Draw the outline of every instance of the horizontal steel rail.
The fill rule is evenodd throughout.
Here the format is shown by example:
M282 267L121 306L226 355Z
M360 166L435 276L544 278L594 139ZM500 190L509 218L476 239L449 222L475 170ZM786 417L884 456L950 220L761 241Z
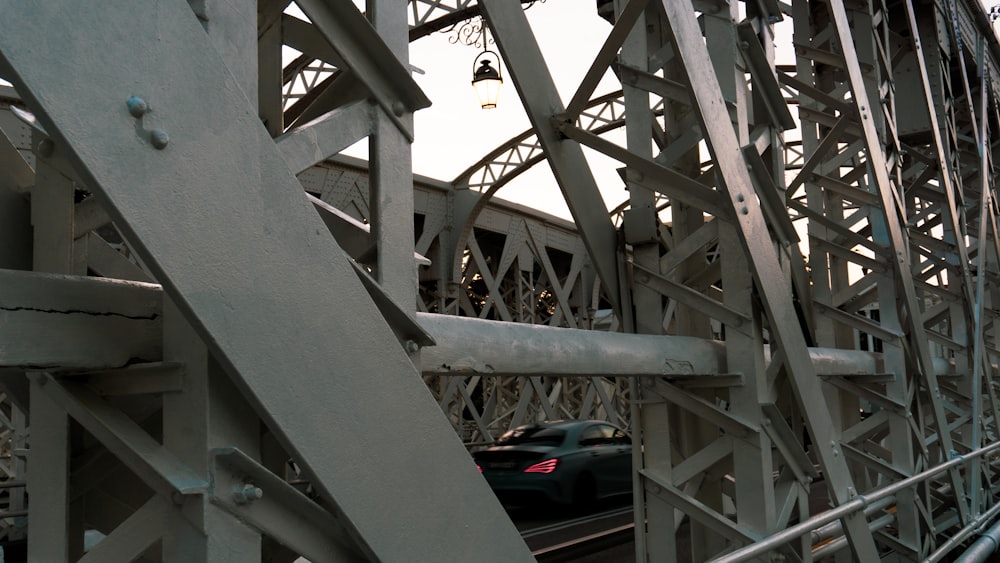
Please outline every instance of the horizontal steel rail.
M947 462L864 495L859 495L850 501L765 538L760 541L712 560L715 563L736 563L750 560L788 542L800 537L826 524L863 510L871 504L889 497L904 489L924 482L933 477L957 467L971 460L980 458L992 452L1000 450L1000 441L967 453L955 456Z

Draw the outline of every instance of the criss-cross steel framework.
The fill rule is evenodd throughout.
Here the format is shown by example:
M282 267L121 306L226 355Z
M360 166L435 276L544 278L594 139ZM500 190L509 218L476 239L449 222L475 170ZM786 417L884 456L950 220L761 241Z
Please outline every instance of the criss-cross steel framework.
M993 159L999 48L986 11L974 0L756 0L615 0L544 8L595 11L611 23L589 70L569 100L559 98L519 0L368 2L364 15L350 0L297 0L308 21L291 16L285 0L36 3L0 0L0 75L14 86L0 91L0 324L1 540L27 539L30 561L163 561L528 560L531 555L471 463L466 450L517 424L545 418L605 418L629 426L634 438L636 557L639 561L882 559L906 561L988 557L978 535L1000 535L998 494L997 287L1000 252ZM430 103L410 77L408 42L480 16L489 25L532 128L491 151L450 183L412 176L413 114ZM545 162L574 216L570 223L493 197L525 169ZM607 210L583 152L585 146L617 161L630 200ZM369 162L337 155L368 138ZM597 84L610 70L621 91L595 97ZM89 529L107 536L85 554L83 539ZM779 26L792 27L792 45L777 45Z

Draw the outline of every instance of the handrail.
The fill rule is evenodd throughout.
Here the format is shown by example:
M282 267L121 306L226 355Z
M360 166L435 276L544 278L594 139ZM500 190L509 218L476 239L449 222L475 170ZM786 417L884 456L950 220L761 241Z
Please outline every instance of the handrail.
M936 550L927 557L926 563L935 563L940 560L959 544L975 532L979 530L1000 513L1000 503L998 503L953 535Z
M765 538L760 541L712 560L716 563L734 563L746 561L765 553L778 546L793 540L825 524L845 517L865 508L870 504L893 495L897 492L927 480L969 460L981 457L1000 448L1000 441L962 455L956 455L944 463L865 495L859 495L850 501Z

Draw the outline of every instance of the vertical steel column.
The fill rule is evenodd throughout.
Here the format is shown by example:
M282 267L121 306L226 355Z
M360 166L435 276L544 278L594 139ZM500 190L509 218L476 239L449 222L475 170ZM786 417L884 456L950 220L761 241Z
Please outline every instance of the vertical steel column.
M30 383L31 447L28 460L30 473L27 490L31 500L28 522L29 527L28 550L34 560L56 563L68 563L70 554L71 531L69 525L69 421L67 413L48 397L37 380Z
M494 34L500 51L505 61L529 118L547 155L549 163L577 224L605 290L605 294L617 312L621 311L617 259L618 238L582 150L576 142L564 142L554 129L551 120L563 112L564 108L519 3L501 0L485 0L480 3L484 15Z
M874 113L880 109L872 106L855 47L843 0L830 0L828 4L833 26L841 46L852 92L852 105L860 119L862 138L867 150L869 172L872 176L872 184L880 197L887 238L886 245L895 255L890 261L901 303L906 313L909 332L908 343L911 347L915 362L914 368L920 375L927 390L942 452L955 450L943 404L941 392L933 366L929 344L925 337L920 305L910 269L909 248L897 207L899 196L889 176L887 158L875 126ZM964 482L958 470L953 468L949 474L961 520L965 522L968 516Z
M277 137L284 132L283 113L282 38L282 28L281 23L283 11L288 4L288 0L260 0L256 11L258 19L257 24L258 35L257 52L257 95L260 116L271 137Z
M221 447L236 447L251 457L259 456L260 424L259 419L209 354L207 349L171 302L164 303L164 361L184 366L183 386L180 390L163 394L163 444L192 470L208 480L215 462L210 450ZM206 494L186 497L181 506L168 511L163 546L163 558L166 563L210 563L221 561L259 562L261 558L261 534L218 506Z
M966 389L971 392L973 402L972 406L971 429L966 437L968 446L975 449L982 445L980 438L980 379L985 359L980 346L982 328L978 321L981 309L978 304L977 293L973 293L970 269L971 263L966 245L965 226L959 219L960 211L953 174L938 118L938 112L931 89L929 71L912 0L905 0L907 21L912 38L921 84L921 89L925 101L939 170L940 186L945 195L944 224L946 231L953 233L950 240L956 251L948 256L953 266L949 272L949 279L958 271L962 298L957 313L952 315L953 338L965 344L966 354L956 355L956 368L959 373L967 373L971 370ZM973 462L970 471L968 492L974 517L980 512L977 504L979 481L978 460ZM980 127L981 139L985 139L985 106L980 114ZM980 257L985 256L983 245L985 231L980 228ZM984 203L989 200L988 186L983 186L981 199ZM979 172L985 183L986 171L982 165ZM980 153L985 156L985 151L981 144ZM971 321L972 333L967 331ZM981 75L985 76L985 70L980 68ZM983 267L976 270L982 273Z
M68 413L50 400L37 382L32 382L30 396L32 421L28 492L30 498L29 527L42 532L29 534L29 549L41 559L57 563L80 556L83 541L78 502L75 507L70 503L69 480L71 443ZM86 271L74 240L75 200L76 184L50 162L64 160L63 147L38 131L33 131L33 144L36 150L35 183L31 191L31 219L34 235L33 270L40 272L71 274Z
M182 390L163 394L163 445L195 472L208 481L216 460L210 455L211 448L236 446L253 459L259 456L259 419L240 394L173 303L167 298L164 307L164 361L186 366ZM280 50L280 15L277 6L262 4L266 28L258 44L258 2L254 0L235 2L216 0L202 0L203 23L212 42L254 107L258 107L258 98L273 103L274 83L260 79L259 64L264 63L264 76L273 78L276 41ZM211 502L208 494L187 497L179 508L168 512L162 550L166 563L208 563L224 560L256 562L261 560L261 534ZM270 134L280 133L281 113L273 114L274 107L270 118L263 118ZM279 101L281 88L279 83L276 88Z
M719 221L719 243L724 303L750 320L742 330L726 330L726 369L732 373L743 373L745 384L729 389L730 411L751 425L764 429L765 419L760 405L777 402L777 392L766 373L761 319L750 261L740 242L739 233L733 225ZM736 25L749 25L754 32L753 42L759 40L768 62L773 66L773 32L765 14L759 13L759 6L746 5L746 21L741 23L739 3L731 2L727 8L721 7L717 13L703 15L707 43L724 98L733 105L733 124L739 145L746 147L751 144L751 128L767 141L765 152L781 154L779 145L782 141L764 110L767 94L757 87L751 96L745 74L747 69L742 55L757 45L741 47ZM764 431L751 433L745 439L733 441L733 473L737 522L752 532L763 536L776 530L778 517L775 494L775 466L771 439ZM771 162L774 185L784 185L782 165ZM798 482L783 482L782 485L800 489ZM786 473L778 479L789 481ZM718 185L726 185L720 177ZM757 144L751 151L758 152Z
M339 513L370 557L399 560L416 552L425 558L440 559L445 552L464 559L492 544L498 559L525 560L531 556L446 423L369 294L317 215L252 106L184 3L158 2L153 10L128 11L126 4L91 6L62 2L18 14L19 4L4 4L0 52L20 90L54 136L73 148L74 162L88 184L103 195L111 213L246 398L288 451L304 468L329 509ZM321 4L319 12L328 31L354 21L353 34L334 34L333 40L350 52L354 65L379 68L363 78L386 106L401 97L412 108L420 104L420 92L353 6L332 14L321 9L345 4ZM138 90L149 98L153 113L139 120L125 103ZM45 51L31 48L39 28L68 38ZM394 491L397 510L385 512L371 503L387 491ZM94 62L89 54L109 46L117 65ZM130 12L129 26L119 25L113 15ZM415 443L403 429L434 438ZM330 424L316 425L314 413L328 413ZM423 508L446 505L428 519ZM87 95L77 95L79 84L87 84ZM395 471L405 461L414 471Z
M369 141L370 164L370 201L372 233L378 257L375 273L382 288L403 310L412 315L416 308L417 298L417 274L413 257L414 239L414 218L412 156L406 132L400 130L394 118L412 132L414 116L402 106L391 108L396 116L389 116L384 109L373 106L373 133ZM408 31L406 11L401 0L367 0L367 15L380 36L404 65L408 65Z
M653 391L647 383L635 378L631 383L634 402L643 402L642 408L635 409L632 424L633 435L644 447L634 449L633 501L635 509L636 561L647 562L652 552L667 561L676 559L674 508L646 493L644 481L637 470L647 465L659 466L668 477L671 469L670 417L665 402L641 399ZM630 210L623 216L625 241L633 247L632 255L635 263L647 269L659 270L660 246L657 228L660 224L653 192L633 182L627 182ZM644 157L651 157L651 133L656 125L650 107L649 92L624 84L623 89L626 124L626 143L629 150ZM646 10L650 14L639 15L632 30L623 43L620 56L623 63L644 70L648 70L649 44L655 48L659 33L659 15L653 10ZM663 332L663 298L660 293L641 285L629 287L629 302L634 311L634 326L625 329L638 333L659 334ZM619 19L628 2L619 0L615 4L615 22Z
M832 238L836 235L821 222L809 220L808 225L809 247L809 260L812 277L813 298L816 302L832 306L836 294L849 287L848 264L843 258L827 251L818 241ZM836 163L819 161L814 172L804 182L808 208L818 215L833 221L843 221L843 197L823 189L816 183L817 176L836 173ZM820 150L829 150L821 141L830 131L830 126L824 127L812 119L824 109L824 105L810 96L802 96L798 99L801 141L803 156L810 159ZM830 317L821 315L815 320L817 346L854 348L852 333L849 328L834 322ZM793 2L794 42L807 46L812 38L821 34L823 28L814 22L811 2L797 0ZM796 50L796 80L825 91L833 90L832 69L825 72L816 69L803 48Z
M75 197L76 187L74 181L49 162L50 158L65 158L54 153L65 150L43 134L34 131L33 143L36 148L36 180L31 192L31 219L34 235L34 246L33 269L40 272L71 274L80 273L81 265L85 269L85 264L81 264L74 239Z
M977 240L980 248L977 256L976 269L978 277L974 294L968 279L968 257L963 264L963 272L969 285L966 303L971 306L972 314L966 320L971 320L974 332L970 336L972 352L972 372L970 377L971 397L971 427L970 446L975 450L983 445L984 415L983 380L990 387L990 397L994 392L989 376L992 366L983 350L983 305L985 289L986 225L990 210L989 153L989 102L991 97L989 93L990 82L989 73L984 55L985 41L981 36L977 42L977 56L980 84L979 88L978 139L980 204ZM977 458L969 466L969 499L973 517L980 515L986 507L985 503L992 495L982 490L982 462ZM964 249L964 240L958 244ZM996 406L994 401L994 418Z

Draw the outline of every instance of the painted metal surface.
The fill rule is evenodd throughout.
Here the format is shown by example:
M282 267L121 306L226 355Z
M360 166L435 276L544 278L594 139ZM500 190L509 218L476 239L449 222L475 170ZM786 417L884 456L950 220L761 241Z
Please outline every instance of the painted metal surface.
M492 0L482 6L531 120L533 129L492 151L450 184L412 175L412 113L427 103L408 75L407 41L480 13L478 2L370 1L363 16L350 1L299 2L312 23L282 15L289 2L197 0L150 7L0 4L0 71L18 90L0 89L0 225L5 243L0 255L0 271L0 365L7 396L32 415L31 434L14 407L0 402L0 418L17 453L0 448L9 487L0 487L0 539L23 537L24 473L31 491L28 538L33 557L54 561L132 559L159 544L164 562L353 559L513 560L530 556L468 460L461 443L488 442L508 427L544 418L603 418L629 427L635 437L636 559L664 561L776 556L802 560L837 557L939 560L965 550L997 517L997 461L988 455L998 444L995 323L1000 255L991 133L1000 119L995 93L1000 47L978 2L926 2L605 2L598 13L612 24L587 73L563 105L522 13L532 2ZM494 198L502 186L547 158L573 211L576 224ZM630 201L605 210L582 157L583 146L620 161ZM597 78L611 68L623 91L587 102ZM335 155L368 136L371 163ZM819 475L829 487L830 513L809 503ZM110 535L84 556L83 532L91 528ZM304 53L282 68L283 44ZM780 45L779 25L793 28L793 45ZM624 144L605 134L624 128Z
M17 15L15 6L5 6L8 42L0 48L18 84L62 147L72 148L80 172L109 204L109 212L129 238L287 451L313 476L313 484L335 513L346 515L355 538L369 556L398 561L415 552L473 558L481 555L481 546L506 528L509 546L492 552L498 560L527 559L528 553L427 394L414 369L303 194L274 145L184 2L159 4L122 29L113 18L70 4ZM61 47L41 54L26 47L25 37L61 28L68 39ZM111 37L122 51L121 65L97 65L87 54ZM148 98L152 111L139 122L126 111L125 100L138 92ZM418 517L430 498L453 505L445 510L453 523ZM385 511L371 500L384 490L399 491L395 511ZM159 151L147 139L151 128L169 130L171 142ZM337 402L355 404L361 397L393 408L343 409ZM301 415L302 411L329 414L325 425ZM90 93L84 106L76 93L84 84ZM98 143L91 142L97 127L109 133ZM192 79L203 85L196 89L180 87ZM331 348L326 334L339 334ZM444 542L439 534L449 530L451 538ZM378 437L367 429L382 428ZM327 424L339 429L329 434Z

